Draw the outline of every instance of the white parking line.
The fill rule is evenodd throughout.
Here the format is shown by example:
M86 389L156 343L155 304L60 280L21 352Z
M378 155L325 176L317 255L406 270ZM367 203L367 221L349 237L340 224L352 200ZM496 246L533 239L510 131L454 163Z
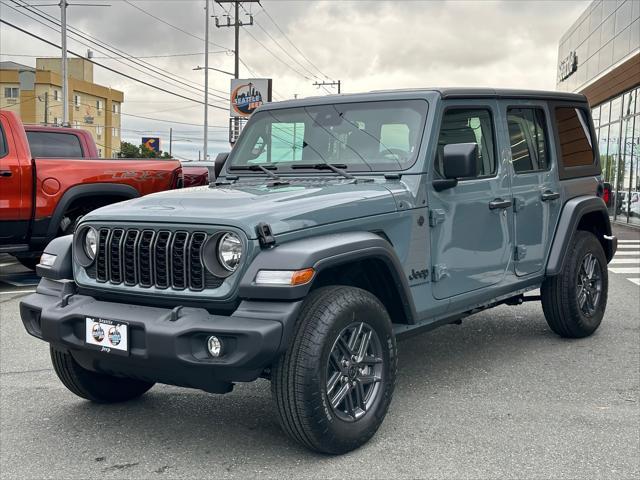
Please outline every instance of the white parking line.
M0 292L0 295L21 294L22 293L33 293L37 290L33 289L31 290L20 290L4 291Z
M640 257L638 258L615 258L615 257L611 260L610 264L633 264L640 265Z
M640 286L640 278L628 278L626 279L639 286Z
M628 251L626 250L622 251L618 250L615 255L614 257L621 256L619 255L626 256L640 256L640 250L636 251Z
M640 240L623 240L619 239L618 242L619 243L631 243L640 244Z
M6 262L4 263L0 263L0 267L3 267L15 265L18 263L16 262Z
M640 274L640 266L636 267L619 267L609 268L608 270L613 273L620 274Z
M640 245L634 244L618 244L618 249L623 249L627 250L632 249L638 250L638 249L640 246Z

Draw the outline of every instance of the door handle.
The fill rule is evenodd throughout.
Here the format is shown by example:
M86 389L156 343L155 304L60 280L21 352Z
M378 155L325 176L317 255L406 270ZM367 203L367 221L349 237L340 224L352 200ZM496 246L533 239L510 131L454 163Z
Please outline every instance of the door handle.
M508 208L512 206L512 201L510 200L503 200L501 197L489 202L489 209L493 210L498 209L504 209Z
M560 193L551 191L552 190L548 190L544 192L543 192L541 196L542 201L550 201L558 199L560 197Z
M11 177L12 175L12 171L8 170L1 170L0 173L0 177Z

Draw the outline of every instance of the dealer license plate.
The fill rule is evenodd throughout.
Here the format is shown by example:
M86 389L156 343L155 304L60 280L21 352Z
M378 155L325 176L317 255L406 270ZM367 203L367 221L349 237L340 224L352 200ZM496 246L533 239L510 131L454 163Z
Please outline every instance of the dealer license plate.
M98 349L103 352L128 355L128 325L124 323L112 321L107 319L91 317L86 317L85 324L85 341L88 346Z

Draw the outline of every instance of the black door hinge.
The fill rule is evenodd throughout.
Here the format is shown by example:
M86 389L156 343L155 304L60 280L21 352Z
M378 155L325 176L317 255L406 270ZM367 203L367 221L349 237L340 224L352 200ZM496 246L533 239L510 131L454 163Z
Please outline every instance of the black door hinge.
M274 246L276 242L275 238L273 235L272 230L269 224L265 223L259 223L256 228L258 239L261 247L268 248Z

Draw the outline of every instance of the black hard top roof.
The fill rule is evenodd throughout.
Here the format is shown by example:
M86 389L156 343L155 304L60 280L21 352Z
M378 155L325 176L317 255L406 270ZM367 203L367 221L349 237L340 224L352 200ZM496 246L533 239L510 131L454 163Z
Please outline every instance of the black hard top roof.
M317 105L336 103L373 101L396 98L396 99L431 96L438 93L442 99L463 99L486 98L567 101L575 103L588 103L585 95L555 91L530 90L518 89L503 89L468 87L460 87L440 88L434 87L432 88L421 88L382 90L368 92L336 95L316 96L270 103L263 105L259 110L267 110L273 108L278 108Z

